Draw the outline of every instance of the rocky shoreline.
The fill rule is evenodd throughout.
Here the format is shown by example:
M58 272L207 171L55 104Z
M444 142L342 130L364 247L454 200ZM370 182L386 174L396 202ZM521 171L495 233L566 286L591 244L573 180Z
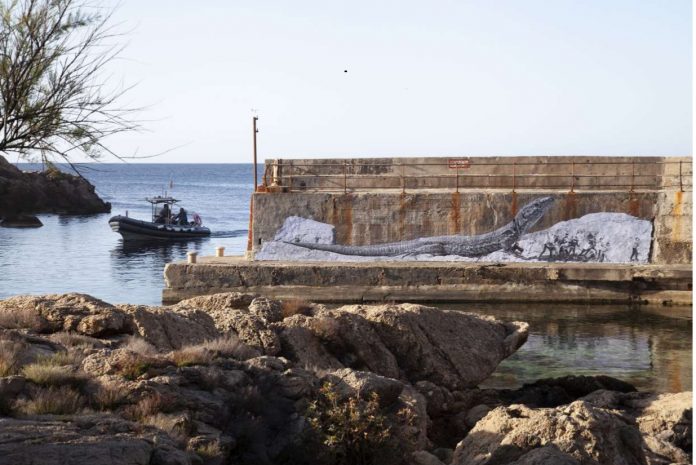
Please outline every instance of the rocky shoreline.
M36 227L42 225L33 215L39 213L83 214L108 213L112 210L110 203L104 201L96 194L94 186L85 179L81 177L63 172L55 168L50 168L41 172L23 172L13 165L0 155L0 226L11 227Z
M569 377L541 380L518 389L478 389L499 363L525 343L529 326L523 322L504 322L488 317L415 305L350 305L335 309L300 301L277 301L247 294L227 293L189 299L170 307L112 305L83 294L20 296L0 301L0 464L61 464L119 465L252 464L415 464L419 465L652 464L691 464L692 393L660 394L636 391L632 385L610 377Z

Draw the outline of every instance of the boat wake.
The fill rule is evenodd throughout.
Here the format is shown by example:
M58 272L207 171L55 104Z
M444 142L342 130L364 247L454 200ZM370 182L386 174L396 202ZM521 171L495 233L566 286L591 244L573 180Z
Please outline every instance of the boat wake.
M237 237L244 236L248 234L248 230L234 230L230 231L216 231L211 233L210 237L217 238L232 238Z

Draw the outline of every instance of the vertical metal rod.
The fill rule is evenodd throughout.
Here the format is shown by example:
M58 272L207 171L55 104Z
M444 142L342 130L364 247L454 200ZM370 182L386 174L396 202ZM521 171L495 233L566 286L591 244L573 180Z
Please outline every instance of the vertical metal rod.
M512 165L513 170L512 175L512 192L515 193L516 185L516 164L513 160Z
M685 191L683 190L682 171L682 162L680 159L679 164L679 178L680 188L680 192L681 192Z
M348 193L347 192L347 160L344 159L343 164L343 174L344 194Z
M635 160L632 160L631 165L632 163L632 175L630 192L632 193L634 192L635 178Z
M291 193L293 189L293 161L289 159L288 182L288 189Z
M257 127L257 123L258 117L254 115L253 120L253 159L254 181L254 185L253 192L256 192L258 183L257 180L257 134L258 130Z
M571 188L570 193L574 192L574 164L575 166L574 160L571 165Z

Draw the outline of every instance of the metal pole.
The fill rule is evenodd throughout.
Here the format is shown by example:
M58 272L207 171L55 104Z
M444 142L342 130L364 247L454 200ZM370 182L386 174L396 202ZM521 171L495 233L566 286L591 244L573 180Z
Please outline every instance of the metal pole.
M344 160L343 163L343 180L344 194L347 194L347 160Z
M254 115L253 120L253 159L254 181L254 186L253 191L256 192L258 184L257 179L257 132L258 134L257 123L258 117Z
M630 193L634 192L635 178L635 160L632 160L632 175Z
M513 160L512 165L512 171L513 169L512 176L512 192L515 193L516 183L516 164Z
M680 159L679 164L679 178L680 188L680 192L683 192L683 188L682 173L682 162Z
M574 192L574 164L575 166L574 160L571 165L571 188L570 193Z

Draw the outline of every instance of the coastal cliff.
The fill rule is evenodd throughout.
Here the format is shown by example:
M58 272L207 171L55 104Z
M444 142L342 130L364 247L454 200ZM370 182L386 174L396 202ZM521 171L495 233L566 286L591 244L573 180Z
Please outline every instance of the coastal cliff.
M636 391L631 385L608 376L544 379L517 389L481 389L476 386L493 372L498 364L526 342L529 327L523 322L506 322L473 314L415 305L351 305L335 308L295 300L279 301L247 294L227 293L187 299L173 306L113 305L83 294L17 296L0 302L0 464L47 464L77 465L310 464L451 465L610 464L685 464L691 461L692 393L658 394Z
M99 198L93 185L83 178L54 169L50 169L42 172L22 172L0 155L0 218L11 219L26 215L42 213L83 214L106 213L111 212L111 205Z

